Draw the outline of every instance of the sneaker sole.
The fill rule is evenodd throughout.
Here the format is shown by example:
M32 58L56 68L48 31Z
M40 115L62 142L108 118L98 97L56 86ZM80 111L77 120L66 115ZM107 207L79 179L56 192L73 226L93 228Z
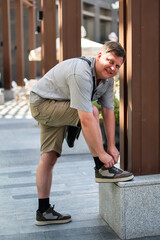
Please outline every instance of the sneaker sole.
M95 182L100 183L110 183L123 182L131 180L135 177L133 175L128 177L122 178L111 179L103 178L95 178Z
M71 218L69 219L64 220L60 220L46 221L37 221L36 219L35 224L35 225L40 226L46 225L57 224L63 224L68 223L72 221Z

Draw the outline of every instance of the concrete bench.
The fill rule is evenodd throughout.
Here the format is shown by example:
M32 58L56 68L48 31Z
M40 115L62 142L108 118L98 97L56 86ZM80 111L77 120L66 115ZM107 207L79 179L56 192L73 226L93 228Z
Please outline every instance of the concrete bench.
M160 174L155 175L136 176L133 181L126 182L112 183L99 183L99 203L100 207L99 210L102 217L110 226L117 234L121 239L132 239L145 237L150 236L156 236L160 235Z

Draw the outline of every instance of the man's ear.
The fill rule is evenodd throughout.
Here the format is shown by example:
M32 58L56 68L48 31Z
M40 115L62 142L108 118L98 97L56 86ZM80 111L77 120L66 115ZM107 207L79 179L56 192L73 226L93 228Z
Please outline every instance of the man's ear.
M102 55L102 52L100 51L97 56L98 61L101 57Z

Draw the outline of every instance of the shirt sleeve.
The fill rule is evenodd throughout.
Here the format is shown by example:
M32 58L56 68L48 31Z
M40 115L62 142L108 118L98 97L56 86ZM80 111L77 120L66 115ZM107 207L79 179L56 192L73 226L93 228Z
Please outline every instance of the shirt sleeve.
M98 103L102 106L111 110L114 110L114 79L111 79L111 81L105 93L98 99Z
M69 81L68 81L70 93L70 107L75 109L84 111L88 112L92 112L92 106L91 97L93 85L90 78L86 77L81 77L83 76L79 75L76 74L69 77Z

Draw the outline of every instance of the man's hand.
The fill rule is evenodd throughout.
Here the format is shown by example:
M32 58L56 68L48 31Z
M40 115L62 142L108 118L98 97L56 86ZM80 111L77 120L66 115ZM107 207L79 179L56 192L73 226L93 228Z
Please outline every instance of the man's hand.
M115 165L118 161L119 155L119 153L116 147L115 146L115 121L114 110L110 110L106 108L103 107L102 109L103 119L105 129L107 140L108 147L108 151L107 151L109 155L111 155L113 157L114 163Z
M93 156L98 156L101 162L103 162L105 167L108 168L112 167L118 160L118 157L116 157L116 151L112 149L111 149L110 153L106 153L103 147L103 144L101 131L99 125L99 123L93 115L93 113L78 110L78 113L80 118L82 129L83 134L88 145ZM119 157L119 152L118 155Z
M111 155L114 161L114 163L115 165L118 161L119 156L119 152L115 146L116 145L111 145L113 146L108 147L108 151L107 151L109 155Z
M101 162L103 162L105 167L108 168L112 167L115 163L114 164L114 160L112 156L106 153L99 155L99 158Z

